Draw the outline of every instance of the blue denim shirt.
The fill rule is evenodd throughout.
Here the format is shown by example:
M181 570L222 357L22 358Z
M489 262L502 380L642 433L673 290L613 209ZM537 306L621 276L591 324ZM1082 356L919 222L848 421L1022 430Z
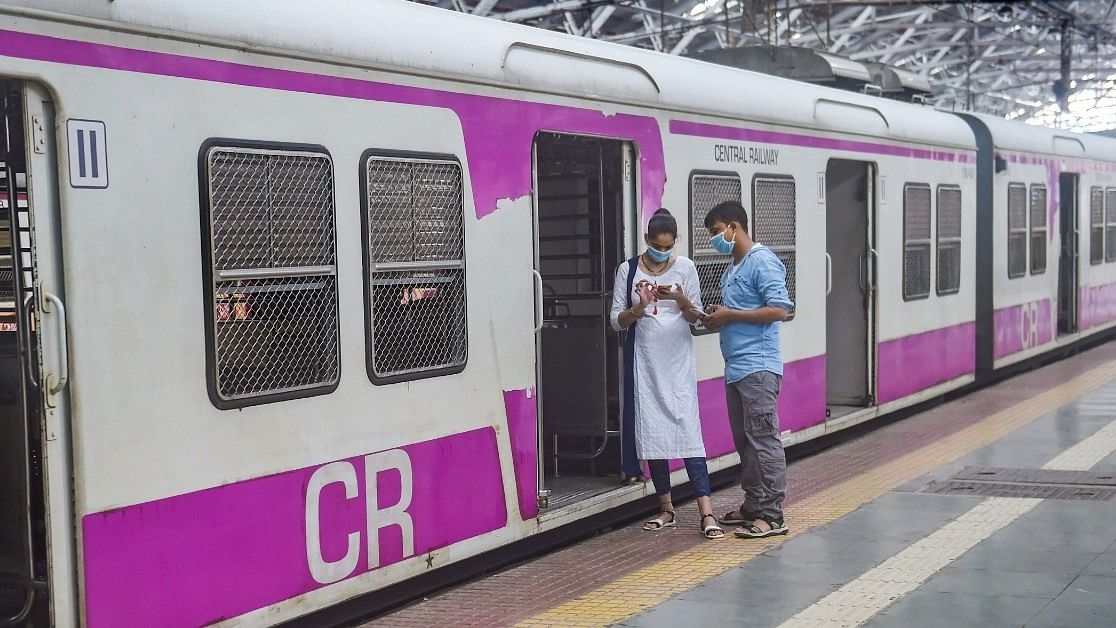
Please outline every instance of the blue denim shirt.
M724 305L733 310L753 310L767 305L793 310L786 284L786 269L780 259L767 247L756 244L738 265L729 265L722 277L720 286ZM783 368L780 344L780 322L762 324L731 322L722 327L720 334L720 345L725 364L725 378L727 383L733 383L757 371L769 371L782 376Z

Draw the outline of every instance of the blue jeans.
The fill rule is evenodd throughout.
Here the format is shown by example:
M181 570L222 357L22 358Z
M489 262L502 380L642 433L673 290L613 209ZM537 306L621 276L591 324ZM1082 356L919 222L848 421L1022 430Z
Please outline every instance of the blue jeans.
M710 496L710 480L705 457L684 458L686 470L697 497ZM668 495L671 490L669 465L667 460L660 459L647 461L654 487L658 495Z

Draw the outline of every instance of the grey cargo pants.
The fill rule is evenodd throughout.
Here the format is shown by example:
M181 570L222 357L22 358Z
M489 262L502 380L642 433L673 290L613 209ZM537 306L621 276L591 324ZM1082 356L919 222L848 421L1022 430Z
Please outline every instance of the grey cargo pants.
M735 444L741 460L741 486L746 496L740 511L768 519L783 520L783 503L786 492L786 464L783 446L779 433L779 421L776 409L776 400L780 390L781 377L769 371L760 371L725 386L730 424Z

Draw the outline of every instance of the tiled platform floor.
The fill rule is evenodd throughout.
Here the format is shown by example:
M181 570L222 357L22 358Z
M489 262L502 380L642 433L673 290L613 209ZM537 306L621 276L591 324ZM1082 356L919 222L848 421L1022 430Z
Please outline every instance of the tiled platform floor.
M630 525L430 598L377 620L370 625L610 625L778 625L982 501L976 497L922 493L928 482L948 478L965 466L1038 467L1116 419L1116 362L1115 343L1016 378L878 430L792 464L789 469L788 523L795 528L792 538L761 542L734 539L706 542L696 533L697 515L692 503L680 504L680 528L652 535ZM1116 502L1046 500L1004 527L871 618L869 625L1056 625L1116 625L1116 543ZM739 488L729 488L713 496L720 513L739 503ZM1116 466L1116 453L1096 465Z

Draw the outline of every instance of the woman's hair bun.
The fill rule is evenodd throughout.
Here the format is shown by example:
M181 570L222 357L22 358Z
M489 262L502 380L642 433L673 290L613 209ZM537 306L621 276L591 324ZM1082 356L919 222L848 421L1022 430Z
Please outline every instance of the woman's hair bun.
M658 216L663 215L670 216L672 215L670 211L664 207L660 208L654 212L653 216Z

